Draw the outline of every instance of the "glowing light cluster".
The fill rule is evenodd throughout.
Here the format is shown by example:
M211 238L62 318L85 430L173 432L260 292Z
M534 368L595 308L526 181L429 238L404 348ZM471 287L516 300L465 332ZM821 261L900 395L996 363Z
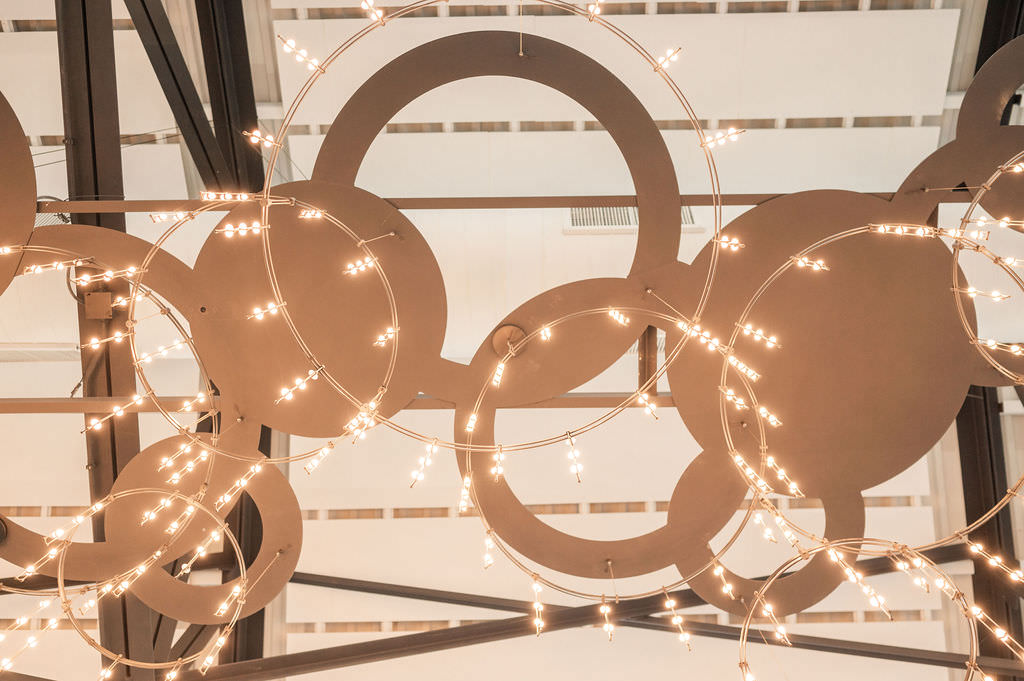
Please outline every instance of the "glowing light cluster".
M570 467L570 472L574 474L578 483L582 482L581 474L583 466L579 460L580 456L580 452L576 447L576 439L570 433L566 433L566 444L568 448L567 456L571 462Z
M285 307L287 303L278 304L274 302L267 302L265 309L258 306L254 308L252 313L246 316L247 321L249 319L263 320L268 315L276 315L281 308Z
M829 267L820 259L816 260L812 260L807 256L791 256L790 261L794 263L797 267L804 268L808 268L814 271L829 271Z
M306 390L310 382L318 379L323 368L322 366L315 369L309 369L305 377L295 379L293 385L289 387L282 387L280 391L280 396L275 400L275 404L294 399L295 391Z
M709 134L705 136L701 146L706 147L719 146L723 145L727 142L734 142L739 139L739 135L747 131L742 129L730 128L725 131L721 131L714 135Z
M298 48L295 39L285 39L282 35L277 35L282 44L282 50L287 54L292 54L296 62L306 64L308 70L313 71L325 72L321 66L319 60L310 56L307 50L303 48Z
M250 232L255 235L261 234L262 230L267 228L258 221L254 221L250 223L241 222L236 226L230 223L225 224L223 228L215 230L218 233L222 234L227 238L233 238L236 234L243 237L248 235Z

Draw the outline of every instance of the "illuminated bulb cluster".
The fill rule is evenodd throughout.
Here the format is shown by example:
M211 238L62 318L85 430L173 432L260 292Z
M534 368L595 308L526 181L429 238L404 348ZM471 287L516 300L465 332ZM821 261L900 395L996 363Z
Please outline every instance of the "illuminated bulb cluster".
M47 271L62 271L69 267L81 267L85 262L81 259L73 259L75 260L58 261L45 265L33 265L25 267L23 273L27 275L30 274L40 274Z
M999 262L1007 266L1012 267L1020 267L1024 266L1024 259L1016 257L1008 256L1010 257L1003 257L999 259Z
M901 571L912 577L914 585L920 588L926 593L930 592L929 580L921 576L912 574L911 570L911 566L916 569L922 569L924 564L923 560L918 557L914 557L909 561L902 559L895 560L895 567Z
M638 397L638 403L643 405L645 413L651 416L656 420L659 420L656 411L657 405L649 398L647 394L640 394Z
M766 347L771 348L781 347L778 343L776 336L767 334L766 332L759 328L755 329L753 325L749 323L742 327L743 335L751 337L756 340L764 343Z
M195 513L196 507L189 503L182 512L173 520L169 523L167 528L165 529L165 533L172 535L176 533L184 527L190 520Z
M799 553L804 553L804 549L799 542L797 536L790 526L788 522L776 508L772 505L766 499L762 498L762 504L769 512L773 517L774 521L789 544Z
M77 277L72 277L71 281L80 286L87 286L98 281L109 282L116 278L120 278L131 279L139 271L135 266L131 266L121 270L108 270L102 273L94 275L89 273L85 273Z
M344 434L349 437L353 437L353 444L356 439L365 439L367 431L376 425L376 414L378 406L377 401L371 401L362 406L356 416L351 419L346 425L344 429Z
M227 598L220 604L215 612L215 615L222 616L226 614L230 606L238 600L242 593L242 585L235 585L232 589Z
M980 297L978 296L988 298L996 302L1000 302L1009 299L1009 295L996 290L989 292L982 291L972 286L965 289L958 288L953 291L964 294L973 299Z
M193 447L188 442L179 446L177 450L172 455L163 457L162 456L160 464L157 469L159 471L171 466L181 455L191 453Z
M383 11L375 7L374 0L362 0L360 7L366 11L369 18L383 25L385 22Z
M201 450L196 457L188 461L178 470L172 473L167 482L175 485L179 483L183 477L194 471L200 464L206 462L209 457L209 453L205 450Z
M153 359L160 357L166 357L170 351L184 347L185 345L184 341L176 339L170 346L160 346L154 351L145 353L139 357L135 364L137 366L143 363L152 363Z
M687 332L691 337L695 337L701 344L706 346L708 350L713 351L718 350L722 345L718 338L712 336L710 331L706 329L702 329L700 325L689 326L682 322L678 322L677 326Z
M472 413L468 419L465 427L465 431L472 433L475 429L478 417L476 413Z
M998 220L994 219L979 218L974 220L974 224L979 227L984 227L989 225L993 225L1002 228L1006 228L1012 226L1019 227L1024 226L1024 220L1014 220L1008 217L1004 217Z
M2 246L0 249L0 255L7 255L17 250L22 250L16 247Z
M820 259L816 260L812 260L805 256L791 256L789 260L801 268L809 268L815 271L829 271L829 267Z
M1024 354L1024 349L1018 344L1009 344L997 342L993 339L988 339L984 341L976 341L980 344L989 349L996 349L1005 351L1017 356Z
M87 427L83 429L79 432L84 433L90 430L98 431L102 429L105 423L115 417L123 416L128 408L134 405L141 405L145 397L138 395L134 395L131 402L124 405L115 405L112 410L111 414L106 416L101 419L95 417L90 419Z
M29 649L37 647L39 642L39 636L33 635L29 635L25 641L19 649L8 657L0 658L0 672L7 671L13 667L14 660ZM56 629L58 625L58 620L54 618L50 618L40 631L40 636L45 633Z
M742 374L752 381L758 381L761 375L736 357L735 355L729 354L727 358L729 364Z
M574 474L578 483L582 483L581 475L582 469L582 465L579 460L580 452L576 447L576 440L571 434L567 433L566 436L566 443L569 449L567 455L571 463L570 468L570 472Z
M307 474L311 474L327 457L334 448L334 443L329 441L326 446L320 449L316 454L304 467L304 469Z
M597 16L601 14L601 5L603 0L595 0L595 2L588 5L588 20L592 21Z
M301 390L307 390L308 382L318 380L320 372L324 369L321 367L315 370L309 369L306 377L295 379L292 387L282 387L280 391L280 396L275 400L275 404L279 404L280 402L294 399L294 392Z
M936 236L936 230L930 227L917 225L892 225L880 224L878 225L873 225L874 229L878 233L899 236L909 235L919 237L931 237Z
M1011 167L1005 166L1001 169L1006 170L1010 170L1011 172L1018 173L1024 172L1024 163L1017 163Z
M177 411L182 412L191 412L195 408L197 404L201 404L206 402L208 396L204 392L199 392L195 398L183 402L183 407Z
M540 330L540 336L543 341L547 341L551 339L552 334L550 328L545 327Z
M723 566L715 561L713 564L713 575L719 578L719 579L722 584L721 590L732 599L735 600L734 588L732 583L728 581L725 575L725 571Z
M310 57L306 49L302 48L298 48L294 39L286 39L279 35L277 36L282 43L282 49L287 54L293 54L297 63L305 63L310 71L318 70L321 74L325 72L321 66L318 59Z
M254 308L251 314L247 315L246 319L255 319L259 321L264 319L268 315L276 315L281 308L286 306L287 303L278 304L274 302L268 302L265 308L257 307Z
M744 681L756 681L756 677L750 670L749 665L745 662L740 662L739 665L741 672L743 675Z
M490 567L494 564L494 558L491 552L497 547L489 530L484 539L483 568L486 569Z
M148 215L153 223L160 223L173 220L178 222L188 216L188 213L179 211L174 213L156 213Z
M726 401L733 403L733 404L737 410L744 410L749 408L744 398L736 394L734 390L726 386L719 386L719 390L723 395Z
M215 640L208 654L198 668L201 675L205 675L213 665L216 660L219 653L226 643L231 632L231 628L226 628L221 631L219 636Z
M137 302L143 300L146 296L142 293L137 293L128 297L122 296L117 296L114 300L111 306L113 308L118 308L116 307L124 308L128 307L129 303L133 301Z
M980 622L1006 647L1019 659L1024 660L1024 647L1009 634L1004 627L1001 626L989 616L979 607L979 606L973 605L970 610L975 619ZM955 588L943 579L939 578L935 582L938 587L948 594L951 592L959 593ZM938 584L941 580L942 585Z
M254 145L261 145L267 148L274 146L281 146L277 141L276 143L274 136L262 132L258 129L254 129L251 131L243 131L243 136L248 137L250 143Z
M116 660L100 671L98 678L99 681L104 681L107 679L112 679L114 671L120 663L118 660Z
M746 246L735 237L730 237L723 235L718 238L714 239L713 242L718 244L722 249L726 249L734 252Z
M196 547L191 558L181 566L176 576L180 577L191 572L194 564L208 553L212 545L221 540L222 536L223 527L211 531L207 537Z
M985 558L989 565L998 569L1004 573L1012 582L1019 583L1024 581L1024 572L1019 568L1013 569L1004 562L1002 557L998 555L986 552L982 544L976 542L970 545L970 551L974 554Z
M298 215L299 219L319 219L323 217L323 212L318 209L301 209Z
M462 485L460 488L460 497L458 507L459 513L462 514L468 512L470 498L471 476L468 474L464 476Z
M668 48L664 56L658 57L656 66L654 67L655 71L662 71L668 68L670 65L678 60L681 48L677 47L678 48Z
M172 506L174 502L169 498L164 498L153 508L143 512L140 526L144 526L149 522L156 519L156 518L161 511Z
M772 455L768 455L765 461L768 468L774 471L778 479L786 485L790 494L797 497L803 497L804 495L800 490L798 485L787 475L785 469L781 467Z
M260 234L265 227L258 221L254 221L250 224L245 222L241 222L236 226L230 223L227 224L221 229L214 230L218 233L224 234L225 238L232 238L237 234L242 237L247 236L250 232L255 235Z
M246 193L219 192L205 191L200 193L201 199L205 201L246 201L250 199L250 195Z
M784 644L788 646L792 645L785 628L778 620L774 612L773 606L766 601L762 601L762 615L768 618L774 626L775 632L775 638Z
M501 480L504 470L503 465L505 458L505 456L502 450L502 445L499 444L497 450L493 456L494 465L492 466L491 471L495 481Z
M602 615L604 619L603 630L608 636L608 640L612 641L614 626L610 619L611 608L605 601L602 596L602 602L599 608L599 611Z
M758 511L753 514L753 522L762 529L762 535L764 539L772 543L777 543L774 533L770 526L765 523L762 512Z
M609 316L621 325L625 326L629 324L629 318L619 311L615 309L610 309L608 312Z
M500 362L496 367L491 382L493 387L498 387L500 386L505 368L505 362Z
M737 453L733 453L733 462L758 490L762 494L767 494L773 491L772 486L759 475L745 460L741 454Z
M845 560L843 555L840 551L830 548L827 552L831 560L839 565L843 571L848 581L859 586L863 594L867 597L870 604L883 612L888 619L892 620L892 616L888 608L885 604L885 599L882 595L877 593L872 587L864 582L862 573L853 569Z
M679 641L685 644L688 650L693 651L690 643L691 637L690 633L685 628L685 622L683 616L677 612L675 608L677 604L675 600L663 588L666 598L664 605L665 609L671 613L671 623L676 626L679 632L678 637Z
M759 415L768 422L770 426L777 427L783 425L780 419L763 406L759 406L758 411Z
M348 275L355 275L372 268L375 266L375 261L372 257L368 257L365 259L360 259L346 265L344 273Z
M539 595L542 590L542 586L538 581L535 575L532 582L533 602L532 606L534 614L534 618L533 622L536 630L536 635L539 636L545 625L542 614L544 606L539 599Z
M439 450L437 443L437 437L433 441L425 446L426 454L418 459L419 468L412 471L412 482L409 487L413 487L418 482L423 480L425 476L425 469L431 465L433 461L433 457Z
M89 343L80 345L80 349L90 348L95 350L100 348L101 345L113 342L114 343L121 343L124 339L133 334L130 332L124 333L126 332L117 331L112 336L105 338L92 338Z
M388 327L384 332L378 335L373 344L376 347L383 347L394 338L398 330L392 327Z
M708 133L702 143L701 147L711 147L724 145L727 141L732 142L737 141L740 135L746 131L742 129L730 128L726 131L721 131L713 136Z
M5 640L8 633L19 630L28 625L32 618L33 618L51 606L51 600L45 599L40 601L36 604L36 608L27 615L17 617L5 628L4 633L0 634L0 641Z

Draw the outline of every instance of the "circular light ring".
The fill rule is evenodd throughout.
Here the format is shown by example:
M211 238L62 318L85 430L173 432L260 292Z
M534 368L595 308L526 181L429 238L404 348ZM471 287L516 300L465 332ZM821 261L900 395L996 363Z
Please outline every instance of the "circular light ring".
M654 57L628 35L599 16L595 17L585 10L559 0L541 0L544 3L587 18L606 28L637 52L665 82L686 112L705 157L711 182L715 220L715 236L719 234L721 226L721 200L714 160L709 146L705 144L700 123L682 92ZM315 67L284 115L277 139L285 139L292 120L306 95L333 62L357 42L390 19L399 17L426 6L438 3L442 0L422 0L399 9L377 22L363 28L338 47ZM377 413L376 420L399 432L419 441L450 449L477 449L472 445L466 446L413 431ZM263 220L268 220L270 184L280 149L279 143L270 148L264 191L256 196L260 200ZM693 318L697 319L706 305L718 255L714 252ZM263 241L265 261L268 276L277 289L276 274L270 249L269 234L265 233ZM523 443L504 447L508 451L536 447L562 439L560 435L530 445ZM301 347L305 346L298 329L289 325ZM531 41L559 44L531 35ZM496 446L487 446L482 451L496 452ZM673 191L673 202L678 194L677 186ZM619 412L611 410L609 418ZM674 263L676 254L672 253L671 258ZM346 137L346 143L350 145L352 141ZM639 266L635 260L634 271ZM643 188L638 188L639 195Z
M919 552L959 542L993 517L1024 489L1023 474L988 511L970 524L944 537L909 549ZM974 239L926 225L901 223L905 227L935 230L928 235L932 238L948 238L952 242L953 260L959 251L964 249L980 251L1006 272L1005 260L990 251ZM753 308L779 278L795 265L794 260L787 260L766 279L748 301L734 327L726 345L734 347ZM721 380L723 385L731 369L736 372L750 401L752 412L757 417L759 446L762 451L767 451L768 430L765 426L765 420L756 410L758 403L752 383L726 360L722 362ZM810 256L821 248L853 236L877 232L878 225L864 225L830 235L798 252L795 257ZM724 395L720 395L720 409L723 438L729 451L734 451L736 447L728 426L728 402ZM828 540L786 519L788 526L803 537L820 545L827 544ZM958 315L967 335L977 340L960 296L954 296L958 303ZM771 503L750 479L742 476L756 497L761 496L767 504ZM1024 157L1023 151L1002 167L1003 172ZM954 261L953 275L954 289L959 283L960 269ZM766 457L762 456L759 475L764 477ZM970 221L969 214L961 223L961 233ZM776 490L773 485L773 492L788 497L786 490ZM1019 282L1024 292L1024 283L1015 277L1015 281Z
M960 252L964 250L961 241L956 241L953 246L952 273L952 292L965 333L985 361L1002 375L1017 385L1024 384L1024 375L1000 362L978 336L970 324L970 320L964 308L961 281L961 273L959 267ZM974 220L972 216L985 196L1002 176L1024 162L1024 151L1020 151L996 169L988 179L982 183L962 217L960 223L960 230L966 232L969 226ZM998 257L988 249L975 242L971 242L972 249L991 259L1003 272L1007 274L1016 286L1024 293L1024 279L1010 266L1005 258Z
M979 643L976 619L971 614L970 605L961 591L952 586L953 580L933 562L915 550L891 541L864 537L831 541L809 549L803 554L794 557L780 565L765 581L763 585L756 593L741 628L739 643L739 666L742 681L754 681L747 655L747 644L751 629L752 620L758 607L767 604L766 595L775 583L784 577L785 573L801 562L812 558L818 554L841 549L851 549L863 554L889 558L895 560L903 556L920 561L953 589L952 595L945 593L960 609L968 623L969 635L969 648L964 681L971 681L979 669L977 661L979 652Z
M66 535L57 559L57 591L65 614L74 629L87 644L113 663L132 667L148 669L178 669L207 655L214 646L208 646L196 653L173 661L163 662L151 662L131 659L107 649L86 632L73 613L72 603L65 585L64 575L66 548L70 544L76 530L77 526ZM183 501L206 514L215 522L220 531L220 535L228 541L235 556L239 572L239 584L242 588L240 596L235 599L233 612L228 623L221 631L222 636L228 635L238 621L244 605L246 591L248 587L245 561L236 538L224 522L208 507L196 499L172 490L164 490L156 488L137 488L112 493L99 502L104 508L123 498L147 494L152 494ZM169 546L179 539L173 536L165 546Z
M669 352L664 362L636 393L609 412L579 430L523 448L501 448L497 445L485 445L469 449L478 433L491 433L494 425L495 406L483 403L490 386L485 382L477 396L471 412L482 416L473 432L468 433L465 447L459 443L458 461L463 473L470 479L469 494L487 533L497 547L515 566L541 583L561 592L583 598L599 600L607 595L583 591L560 584L539 574L535 567L527 565L517 553L560 571L591 578L602 578L607 571L606 563L611 561L611 574L619 578L639 576L673 565L673 553L664 549L678 544L678 537L669 524L644 535L623 540L605 541L586 540L563 533L532 517L503 480L495 483L498 487L481 497L479 484L474 477L473 459L492 451L520 451L547 444L560 443L596 428L625 409L639 393L653 387L689 341L690 335L684 335ZM571 313L534 330L512 345L501 361L506 363L544 331L573 320L599 315L606 316L612 310L642 316L645 322L673 325L688 324L689 320L648 308L627 306L597 308ZM741 523L724 544L711 558L676 582L640 593L614 594L620 600L640 598L678 587L709 569L729 550L744 528L757 501L755 497ZM525 546L525 536L514 540L515 548L508 546L509 526L532 518L534 525L529 535L530 549ZM588 560L580 556L589 556L597 571L588 573L579 566ZM730 510L720 521L723 526L732 516L736 504L725 504ZM460 424L467 411L456 406L456 421ZM534 557L538 550L547 557L539 560ZM625 557L617 566L611 557ZM651 561L659 552L663 554L660 560ZM501 527L495 527L492 517L497 519ZM742 491L736 501L742 501Z
M142 290L145 271L155 257L162 252L163 244L181 228L203 213L221 210L238 204L220 201L213 201L197 210L190 212L169 226L152 245L144 257L139 268L140 272L132 284ZM196 444L200 442L186 426L181 426L166 407L157 398L138 358L138 351L132 335L129 340L137 375L144 387L152 396L155 405L166 420L183 436L189 438ZM213 385L191 336L169 311L169 317L184 337L201 371L207 395L213 396ZM215 453L237 461L251 462L252 458L217 446L220 428L215 427L213 441L201 444ZM308 451L284 457L266 458L260 461L265 464L275 464L302 461L319 455L324 448L318 447ZM309 209L316 208L310 204L288 197L269 196L271 205L292 206ZM323 217L358 244L362 238L327 212L323 212ZM359 406L359 401L327 373L322 372L335 389L354 405ZM129 325L135 324L135 295L129 297L128 314ZM383 268L378 265L374 267L382 281L386 291L391 291ZM393 348L391 354L387 378L389 382L397 355L397 349ZM365 243L358 246L368 257L377 259L372 250ZM393 297L389 297L392 319L397 322L397 313ZM287 306L282 306L279 313L291 323L287 313ZM316 363L316 356L307 351L307 358ZM265 236L269 230L263 229L260 233ZM333 443L327 443L326 447L332 447Z

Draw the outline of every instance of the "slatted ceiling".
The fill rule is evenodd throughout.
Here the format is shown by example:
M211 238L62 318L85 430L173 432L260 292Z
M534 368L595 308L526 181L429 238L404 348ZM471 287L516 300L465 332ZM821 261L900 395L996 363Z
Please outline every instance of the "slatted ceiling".
M751 130L752 129L773 129L777 127L777 119L771 118L739 118L735 119L720 119L716 122L715 129L726 129L731 128Z
M506 121L486 121L484 122L457 122L453 123L453 132L510 132L510 123Z
M393 621L391 624L391 631L427 631L450 628L451 624L450 620L408 620L404 621Z
M943 115L939 114L935 115L927 115L922 117L921 122L921 127L940 127L943 123Z
M42 508L38 506L4 506L0 508L0 515L16 518L19 517L42 517Z
M844 118L840 117L806 117L804 118L789 118L785 119L785 128L834 128L843 127Z
M367 509L330 509L326 511L326 516L328 520L367 519L382 519L384 516L384 510L380 508L371 508ZM408 515L404 516L396 514L394 517L435 517L433 516L422 516ZM411 511L419 509L402 509L401 510Z
M383 630L382 622L368 622L364 621L346 622L333 621L324 623L324 632L329 633L352 632L379 632Z
M656 120L655 125L661 130L693 130L693 122L688 119L677 119L675 120ZM698 119L701 128L706 129L709 123L707 119Z
M740 2L729 2L727 5L727 13L753 13L784 12L788 11L788 4L787 0L763 0L759 1L749 0L745 0Z
M601 15L621 15L646 14L646 3L626 2L628 3L604 3L601 7Z
M627 513L646 512L647 508L646 502L607 502L603 503L590 503L588 507L589 513Z
M656 6L656 12L659 14L713 14L717 12L717 2L710 1L700 2L692 2L659 2Z
M429 6L427 7L423 7L408 13L402 15L398 18L434 17L440 16L439 14L437 6ZM402 6L392 7L384 8L385 14L389 14L398 10ZM365 18L365 13L363 13L363 17Z
M576 503L564 503L560 504L528 504L524 506L528 511L536 515L571 514L578 514L580 511L580 505Z
M467 5L453 4L448 6L448 15L454 17L481 16L504 16L508 13L506 5Z
M871 0L870 5L870 9L875 10L897 10L920 9L930 9L932 0Z
M570 131L574 130L574 121L522 121L518 123L520 132L541 132L564 131Z
M849 611L832 612L826 611L812 611L806 612L798 613L796 619L797 623L838 623L842 622L847 623L855 621L854 613ZM912 611L918 615L918 619L920 619L920 611Z
M291 634L308 633L316 633L316 623L310 622L288 622L286 625L286 631Z
M429 123L391 123L387 124L385 131L392 134L401 133L439 133L444 131L443 123L437 122Z
M913 125L913 118L910 116L859 116L853 118L853 127L909 127Z
M798 7L798 11L802 12L815 11L855 11L859 9L859 0L800 0Z
M393 509L392 517L396 519L411 518L445 518L450 516L450 509L446 507L420 507L418 508L397 508Z
M540 4L542 5L522 5L522 14L526 16L544 16L567 15L572 13L553 6Z

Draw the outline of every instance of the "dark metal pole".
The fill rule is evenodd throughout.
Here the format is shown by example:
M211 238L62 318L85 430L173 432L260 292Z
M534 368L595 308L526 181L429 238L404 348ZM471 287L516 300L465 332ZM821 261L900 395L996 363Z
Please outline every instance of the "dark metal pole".
M69 196L73 199L123 199L123 187L111 3L93 0L57 0L55 4L64 120ZM100 430L88 430L86 437L91 499L107 495L120 471L139 450L138 418L132 413L110 421ZM123 600L104 603L99 612L100 642L108 648L140 660L153 660L151 611L128 594ZM129 348L107 343L100 350L82 354L83 394L87 396L133 395L137 386ZM110 305L113 294L127 295L128 289L124 282L112 282L104 287L96 287L79 306L80 338L105 337L126 328L124 311L114 311ZM75 223L96 225L125 232L123 214L75 214ZM152 681L156 678L152 670L118 670L118 677ZM95 541L104 540L102 518L96 518L93 528Z

